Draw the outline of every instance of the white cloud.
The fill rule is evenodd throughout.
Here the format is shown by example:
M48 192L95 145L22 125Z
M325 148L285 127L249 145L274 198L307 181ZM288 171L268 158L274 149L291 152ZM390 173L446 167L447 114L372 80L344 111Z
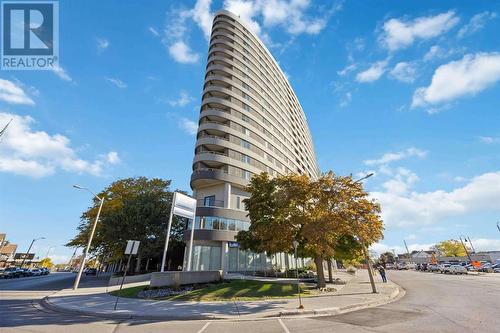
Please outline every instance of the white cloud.
M318 34L326 25L327 19L323 17L311 18L306 17L305 13L311 2L307 0L290 1L280 0L269 0L262 2L262 8L261 12L264 20L264 25L269 26L282 25L290 34L295 35L303 33L310 34Z
M366 70L358 73L356 77L356 80L363 83L376 81L377 80L385 73L387 64L388 64L388 60L382 60L384 61L379 61L374 63Z
M468 24L465 25L458 31L457 36L458 38L462 38L468 35L470 35L484 28L487 22L487 21L497 18L497 13L493 12L486 11L481 13L474 15L471 19Z
M127 84L120 80L121 79L115 78L111 78L107 77L104 79L111 83L117 87L121 89L127 88Z
M442 47L438 45L432 45L429 50L424 56L423 60L427 62L436 59L442 59L447 58L451 56L465 52L465 48L451 48L447 50Z
M262 31L261 25L256 19L261 19L266 27L270 27L278 25L282 27L291 35L305 34L318 34L326 25L327 17L342 7L337 3L327 10L323 17L309 17L306 13L310 6L310 0L272 0L268 1L256 0L224 0L223 4L224 8L239 16L241 20L245 22L254 33L261 35L262 39L272 45L268 34ZM188 24L191 20L201 29L206 39L210 37L214 13L211 10L212 0L197 0L193 8L175 8L168 13L162 41L168 50L170 55L177 61L183 63L196 63L199 59L199 54L192 50L188 42L190 30ZM149 27L149 31L155 36L160 35L156 29Z
M446 32L455 26L460 21L453 10L433 16L419 17L413 20L394 19L390 19L383 24L383 32L379 38L382 44L390 50L393 51L407 47L414 43L418 39L427 40L438 36Z
M500 239L473 238L472 242L476 251L496 251L500 250ZM399 245L389 245L385 243L377 243L370 246L370 250L374 251L379 255L386 252L392 252L393 250L398 254L405 254L407 253L406 249L403 244ZM408 243L408 249L410 252L414 251L429 250L434 247L435 244L431 243ZM410 235L406 237L406 240L413 240L412 236L416 235Z
M352 63L343 68L342 70L336 72L340 76L344 76L357 69L357 64L353 63Z
M396 252L396 254L407 254L406 248L404 244L398 245L389 245L379 242L381 243L375 243L370 246L370 250L375 252L379 255L386 252ZM430 243L411 243L407 246L410 253L413 251L428 250L436 244Z
M482 136L480 136L479 139L482 142L486 144L500 144L500 137Z
M241 20L247 24L251 28L254 33L259 34L261 33L261 28L259 23L254 19L259 13L262 8L257 1L237 0L224 0L224 8L229 11L239 16Z
M420 87L414 93L412 103L412 107L420 107L448 102L463 96L472 96L493 85L500 80L500 53L478 53L476 54L467 54L460 60L448 63L437 68L432 78L431 84L427 87Z
M178 62L185 64L196 63L199 59L199 54L193 52L190 48L185 42L181 41L177 41L169 47L169 54Z
M34 119L28 116L23 117L15 114L5 113L0 112L0 123L5 123L13 118L8 130L4 133L0 147L0 172L5 172L28 176L37 178L54 174L57 169L61 169L69 172L84 173L88 173L94 175L101 175L103 170L107 163L118 163L118 156L116 152L111 152L106 156L93 161L85 160L77 156L76 152L70 145L70 140L65 136L58 134L51 135L43 131L36 131L32 127L35 123Z
M21 84L17 84L11 81L3 79L0 79L0 100L6 102L10 104L27 105L34 105L35 103L26 93L22 88Z
M476 251L499 251L500 249L500 239L492 239L478 238L474 239L475 238L471 239L473 244Z
M407 193L414 183L415 183L420 179L417 175L411 171L405 168L398 168L395 172L395 174L393 178L387 181L382 184L383 188L389 193L401 195Z
M55 264L60 264L69 263L70 258L71 257L66 255L50 254L49 257L53 262Z
M57 64L53 67L52 71L60 78L65 81L71 82L73 81L69 74L68 74L64 68L63 68L58 64Z
M120 163L121 160L120 159L117 152L113 151L111 151L106 155L106 159L108 163L112 164L116 164Z
M190 103L193 99L186 91L181 91L178 98L175 100L170 100L169 99L168 104L174 107L178 106L182 107Z
M179 122L178 123L179 127L184 130L187 134L192 135L196 135L198 128L198 124L195 122L189 119L185 118L181 118Z
M207 40L209 39L211 32L212 25L213 19L214 14L211 12L210 8L212 0L198 0L195 5L191 12L192 17L193 19L203 32Z
M151 33L153 36L158 37L160 36L160 33L153 27L149 27L148 29Z
M417 75L417 69L415 65L416 64L405 62L400 62L395 65L395 66L390 72L391 76L397 80L402 82L409 83L413 83Z
M350 92L346 92L340 103L340 107L345 107L349 105L351 103L352 99L352 93Z
M417 192L393 193L388 191L382 192L372 192L369 194L380 202L382 210L382 217L386 225L392 227L424 226L437 224L447 218L463 215L469 213L490 210L500 211L500 202L497 197L500 197L500 171L482 174L471 179L461 187L449 191L439 190L421 193Z
M107 49L108 48L110 44L108 40L103 38L98 38L96 39L97 45L97 47L99 51L103 51Z
M378 159L367 160L363 161L364 164L369 166L376 165L385 165L392 162L401 160L406 158L413 157L423 158L427 155L427 151L422 150L414 147L410 147L405 150L396 153L390 152L391 153L386 153Z

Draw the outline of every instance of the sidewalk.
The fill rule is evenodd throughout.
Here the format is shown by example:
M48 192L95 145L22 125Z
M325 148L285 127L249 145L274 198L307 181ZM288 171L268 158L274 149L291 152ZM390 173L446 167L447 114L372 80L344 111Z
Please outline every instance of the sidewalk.
M91 288L76 291L70 290L63 290L43 299L41 304L53 310L116 319L161 319L165 320L174 319L180 320L203 319L250 319L281 316L302 315L309 316L313 315L336 314L362 308L384 304L389 302L397 297L403 289L391 282L384 284L376 280L377 294L371 293L371 286L369 282L367 271L361 269L355 277L337 271L336 276L349 281L345 286L335 285L338 291L332 294L302 298L303 310L297 310L298 304L298 298L276 299L259 301L205 302L161 301L125 298L119 298L117 310L113 310L117 298L108 294L108 292L118 289L118 286L109 287ZM131 287L146 283L135 283L124 286Z

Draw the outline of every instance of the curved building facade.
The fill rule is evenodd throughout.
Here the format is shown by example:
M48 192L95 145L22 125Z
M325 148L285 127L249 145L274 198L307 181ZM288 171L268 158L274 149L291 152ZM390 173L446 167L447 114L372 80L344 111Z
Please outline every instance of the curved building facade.
M290 258L285 255L271 258L263 254L256 254L240 250L234 238L238 231L248 229L250 223L242 201L249 195L243 190L253 175L266 172L274 176L290 173L306 174L314 178L319 174L311 136L303 110L286 77L268 50L255 34L235 15L225 10L215 13L209 46L191 181L194 197L198 200L192 256L192 270L211 270L238 271L259 270L272 265L289 267ZM190 231L186 230L184 237L187 242L190 238Z

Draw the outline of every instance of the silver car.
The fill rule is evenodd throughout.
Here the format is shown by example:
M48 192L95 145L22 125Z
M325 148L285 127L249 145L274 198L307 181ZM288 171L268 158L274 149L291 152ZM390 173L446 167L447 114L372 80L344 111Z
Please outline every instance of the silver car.
M460 265L451 265L449 268L449 272L452 274L467 274L467 270L464 266Z

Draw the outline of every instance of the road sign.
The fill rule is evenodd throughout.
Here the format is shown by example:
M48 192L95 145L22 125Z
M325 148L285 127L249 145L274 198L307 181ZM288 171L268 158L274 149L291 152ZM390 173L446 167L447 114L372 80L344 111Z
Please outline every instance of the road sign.
M173 214L194 220L195 218L196 203L196 199L193 198L178 192L176 192L174 196L174 200L173 208L174 206Z
M126 248L124 254L135 255L137 254L140 243L140 241L133 240L129 240L128 239Z

